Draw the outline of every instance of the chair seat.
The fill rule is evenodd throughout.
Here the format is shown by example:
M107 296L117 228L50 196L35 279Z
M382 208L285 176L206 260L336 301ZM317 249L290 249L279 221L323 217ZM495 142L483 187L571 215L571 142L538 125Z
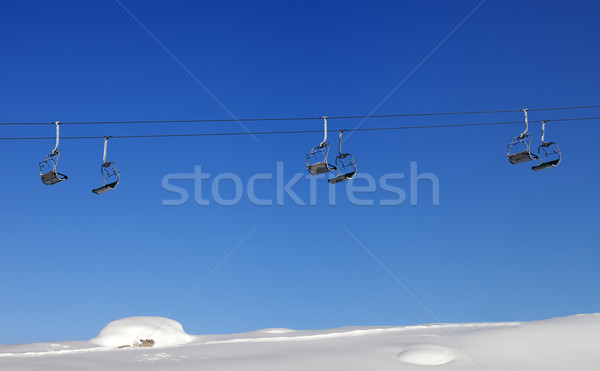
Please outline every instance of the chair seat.
M560 163L560 159L555 159L557 160L548 161L532 167L532 168L534 171L538 171L546 169L551 167L555 167Z
M309 173L312 175L316 175L326 173L336 168L332 168L325 162L318 162L320 163L310 164L308 167Z
M92 190L93 193L97 194L101 194L107 192L107 191L115 189L118 183L118 181L116 182L110 183L98 188Z
M509 160L512 164L518 164L532 160L537 158L537 156L533 154L532 154L528 151L522 151L508 156Z
M67 176L56 172L55 170L51 170L51 171L45 173L41 175L41 179L44 184L47 185L52 185L64 180L68 178Z
M330 179L328 179L328 182L332 184L336 184L341 182L344 181L349 180L353 178L356 172L349 172L351 173L341 174L334 178Z

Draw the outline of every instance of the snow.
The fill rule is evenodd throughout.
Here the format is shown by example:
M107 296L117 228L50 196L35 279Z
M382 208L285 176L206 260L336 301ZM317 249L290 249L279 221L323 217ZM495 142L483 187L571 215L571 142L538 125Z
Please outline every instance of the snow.
M0 345L0 370L92 370L194 370L203 369L219 371L240 370L256 371L283 370L396 370L419 371L424 370L457 371L483 370L540 371L566 370L591 371L600 370L600 314L584 314L538 321L524 322L454 324L434 324L398 327L350 327L325 330L297 330L274 328L236 334L218 335L187 335L177 321L159 317L132 317L111 322L93 340L12 345ZM137 343L150 338L156 341L155 346L148 348L130 347L121 350L118 346Z
M428 344L423 344L421 345L416 345L409 348L398 353L397 358L399 361L410 364L419 365L426 365L431 366L438 365L442 365L450 362L456 358L456 351L451 348Z
M167 347L185 344L193 340L194 337L184 332L182 325L178 322L168 318L144 316L146 317L130 317L117 320L110 323L103 329L97 337L89 341L95 344L108 347L133 346L141 343L142 340L150 339L154 340L154 347Z

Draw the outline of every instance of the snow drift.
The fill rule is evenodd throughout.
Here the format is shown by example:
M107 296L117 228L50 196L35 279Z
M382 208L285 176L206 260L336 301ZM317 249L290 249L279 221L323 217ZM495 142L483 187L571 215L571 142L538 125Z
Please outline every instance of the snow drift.
M164 347L175 346L185 344L193 340L193 336L187 334L180 323L171 319L162 317L141 316L139 317L130 317L117 320L110 323L105 327L101 331L97 337L90 340L93 343L102 346L112 347L131 346L136 346L140 344L145 340L154 340L154 347Z
M600 314L585 314L530 322L443 324L433 324L398 327L350 327L325 330L295 330L276 328L236 334L194 336L186 334L178 322L159 317L132 317L112 322L90 341L80 341L8 345L0 345L0 370L21 371L103 371L107 370L132 371L194 371L198 370L227 371L239 370L250 371L362 371L367 370L388 371L421 371L425 370L456 371L508 370L513 371L600 371L600 354L598 350L600 335ZM122 345L131 345L149 337L156 341L155 347L118 349Z

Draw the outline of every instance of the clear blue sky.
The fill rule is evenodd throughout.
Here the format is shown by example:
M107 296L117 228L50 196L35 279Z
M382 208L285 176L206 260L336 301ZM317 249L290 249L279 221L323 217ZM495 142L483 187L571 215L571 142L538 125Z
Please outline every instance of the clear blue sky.
M37 163L55 146L52 140L2 141L1 210L0 343L89 339L111 320L134 315L165 316L255 228L256 232L172 316L192 334L239 332L268 327L315 328L361 325L404 325L434 321L345 231L346 227L442 322L529 320L598 311L599 263L597 142L600 132L598 121L549 124L547 138L558 142L565 156L561 166L536 174L525 164L511 167L505 156L506 144L523 129L518 125L355 133L343 146L355 155L361 172L377 179L388 173L405 173L408 178L389 182L409 192L410 161L440 179L440 205L432 206L431 183L421 181L417 205L357 206L344 197L347 184L339 184L336 206L327 204L325 179L318 183L318 204L299 207L287 195L283 205L255 206L245 197L236 206L201 206L191 201L181 206L162 206L163 201L178 197L161 187L165 174L192 173L196 165L212 175L234 173L246 184L253 174L275 172L278 160L284 163L286 181L304 170L305 153L322 139L319 134L259 136L260 145L247 136L231 137L111 140L108 155L122 169L122 182L116 190L97 197L90 190L98 185L103 140L61 140L61 168L71 179L48 188L39 181ZM366 115L371 112L476 5L478 1L393 1L213 2L121 0L130 11L238 118ZM31 1L4 3L1 15L0 122L25 122L202 119L229 119L229 115L114 1ZM599 5L589 1L487 1L377 110L377 114L461 111L599 105ZM209 124L62 126L64 136L241 131L237 123ZM521 113L510 114L365 120L363 127L522 120ZM600 115L600 110L531 112L534 142L539 141L540 119ZM250 130L319 130L320 121L246 123ZM0 126L0 136L53 136L55 128L49 126ZM256 182L259 197L275 199L276 180ZM307 202L311 183L303 178L293 189ZM360 120L330 121L331 129L353 128ZM387 199L391 195L380 189L361 198ZM223 182L222 197L233 198L233 183ZM194 195L191 181L173 181L177 185ZM210 180L203 195L210 200Z

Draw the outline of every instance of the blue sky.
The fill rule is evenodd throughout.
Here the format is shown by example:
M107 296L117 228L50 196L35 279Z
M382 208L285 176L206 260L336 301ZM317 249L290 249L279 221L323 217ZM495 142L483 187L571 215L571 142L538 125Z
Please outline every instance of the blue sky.
M239 332L269 327L305 329L361 325L403 325L435 322L349 235L348 230L375 256L442 322L529 320L598 311L598 177L595 164L598 121L548 123L547 138L559 143L565 159L559 167L535 174L528 163L511 167L505 156L506 144L524 128L516 125L354 133L343 145L358 159L360 172L378 179L390 173L407 176L391 183L410 194L410 162L416 162L419 173L433 173L439 179L440 203L433 206L431 182L421 180L417 205L380 206L377 202L394 196L381 189L357 197L376 201L374 206L353 205L344 194L349 183L337 185L336 205L328 205L326 180L317 183L317 205L298 205L286 196L283 205L256 206L245 197L235 206L218 206L210 196L212 179L220 173L235 173L245 186L254 173L275 173L278 161L283 164L285 181L304 171L305 153L322 139L320 134L258 136L259 144L248 136L110 140L108 157L123 171L118 189L98 197L89 191L98 186L103 140L61 140L61 169L71 178L48 188L39 181L37 164L55 146L52 140L2 141L4 176L0 178L2 247L0 278L0 344L93 338L109 321L128 316L169 314L244 238L256 231L172 316L192 334ZM478 5L478 1L403 1L207 2L122 0L122 4L237 118L367 115ZM229 119L228 113L171 58L116 2L30 1L4 3L0 25L3 47L0 99L3 122ZM598 5L590 2L487 1L377 109L376 114L471 111L598 105ZM243 131L236 123L61 126L62 136L80 136ZM212 176L203 187L209 206L188 202L180 206L163 206L163 201L178 197L162 188L163 177L175 173L192 173L197 165ZM520 112L492 115L368 119L361 126L370 127L523 120ZM600 115L600 110L530 112L534 142L539 142L540 120ZM321 129L320 121L246 123L251 131ZM54 126L0 126L1 137L54 136ZM276 181L256 182L259 197L276 200ZM311 182L303 177L292 189L308 203ZM330 120L331 129L352 129L360 120ZM220 190L225 198L235 197L232 182L222 182ZM173 181L194 196L192 181ZM365 179L355 179L354 186L366 185Z

